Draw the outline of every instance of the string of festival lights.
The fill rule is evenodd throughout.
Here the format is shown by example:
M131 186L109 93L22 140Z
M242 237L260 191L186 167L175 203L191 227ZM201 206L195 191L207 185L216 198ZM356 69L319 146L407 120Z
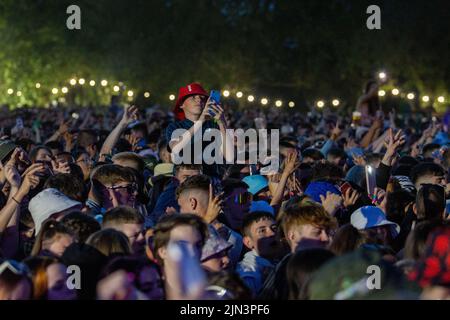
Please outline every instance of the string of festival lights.
M444 95L433 97L429 95L422 95L420 98L415 92L401 90L400 88L395 87L390 90L382 89L382 86L378 92L378 96L382 98L386 96L389 92L393 97L402 97L411 100L421 98L421 102L428 103L434 101L441 104L445 103L446 99ZM274 99L264 96L257 98L254 94L249 94L245 96L243 92L238 90L233 92L237 99L245 99L250 103L258 103L258 99L261 105L266 106L271 102L273 102L274 106L280 108L284 105L286 105L290 108L295 107L296 103L292 100L284 101L280 99ZM70 86L75 87L78 83L81 87L86 86L94 87L98 84L95 80L91 80L88 82L83 78L78 78L73 77L68 82L69 86L64 86L60 88L56 87L52 87L50 91L55 96L61 93L64 95L68 93ZM118 93L121 91L127 96L128 101L132 101L135 96L135 92L130 89L126 90L122 81L112 86L113 92ZM334 107L338 107L343 102L338 98L334 98L330 100L322 99L315 100L314 104L317 108L322 109L329 103ZM9 96L16 94L17 97L23 97L23 92L9 87L6 92ZM231 90L226 89L221 91L224 98L231 98L233 94ZM99 83L101 87L108 87L112 82L105 79L102 79ZM387 73L382 71L377 74L379 79L383 81L387 79ZM151 95L150 91L146 91L142 94L144 98L149 99ZM171 101L175 101L176 95L172 92L167 98ZM39 90L43 90L43 85L39 82L35 84L35 88Z

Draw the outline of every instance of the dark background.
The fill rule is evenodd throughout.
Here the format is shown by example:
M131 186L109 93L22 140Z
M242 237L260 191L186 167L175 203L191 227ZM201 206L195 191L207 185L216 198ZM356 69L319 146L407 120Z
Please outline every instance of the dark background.
M71 76L97 80L97 87L71 90L79 103L94 102L105 102L110 92L98 85L101 79L109 80L110 84L122 81L139 95L146 91L152 92L150 101L169 104L168 96L181 86L198 80L208 89L218 88L235 90L299 101L338 97L353 104L361 93L364 82L382 69L387 71L392 84L406 90L414 90L432 95L448 95L450 72L449 52L450 38L449 34L450 2L445 0L380 0L374 1L324 0L104 0L1 0L0 5L0 103L45 103L51 96L51 87L66 87ZM71 3L81 7L81 30L67 30L66 25L66 9ZM381 30L367 30L366 25L366 9L372 3L381 7ZM23 91L23 96L6 95L7 87ZM39 91L35 87L36 82L43 84Z

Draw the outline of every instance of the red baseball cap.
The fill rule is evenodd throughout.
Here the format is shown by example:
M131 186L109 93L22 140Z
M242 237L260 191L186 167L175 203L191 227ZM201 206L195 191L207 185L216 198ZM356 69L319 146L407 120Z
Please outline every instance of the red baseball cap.
M193 95L202 95L208 97L209 95L199 83L192 83L188 85L179 89L178 97L174 108L173 111L174 114L176 119L181 120L185 119L185 116L183 111L180 107L183 103L186 98Z

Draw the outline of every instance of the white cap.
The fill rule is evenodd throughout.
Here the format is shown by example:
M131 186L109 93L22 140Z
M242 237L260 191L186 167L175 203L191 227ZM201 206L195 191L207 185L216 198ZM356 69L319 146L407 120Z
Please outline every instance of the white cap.
M38 234L43 223L46 220L55 214L82 204L76 201L69 198L58 190L53 188L49 188L45 189L36 195L30 200L28 208L34 221L36 234Z
M386 219L384 212L379 208L375 206L365 206L358 209L352 213L350 220L351 224L358 230L363 230L375 227L386 225L392 225L393 237L397 236L400 231L400 226L397 224Z

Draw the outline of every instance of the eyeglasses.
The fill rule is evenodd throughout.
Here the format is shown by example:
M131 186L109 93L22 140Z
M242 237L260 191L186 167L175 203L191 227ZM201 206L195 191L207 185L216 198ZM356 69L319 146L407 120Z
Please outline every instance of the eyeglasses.
M130 195L138 190L137 185L136 183L132 183L127 185L121 186L116 186L106 187L107 189L115 191L116 190L122 189L126 189L126 190Z
M18 275L26 276L30 276L31 273L27 265L24 264L20 262L18 262L14 260L5 260L0 266L0 276L4 271L9 270L15 274Z

